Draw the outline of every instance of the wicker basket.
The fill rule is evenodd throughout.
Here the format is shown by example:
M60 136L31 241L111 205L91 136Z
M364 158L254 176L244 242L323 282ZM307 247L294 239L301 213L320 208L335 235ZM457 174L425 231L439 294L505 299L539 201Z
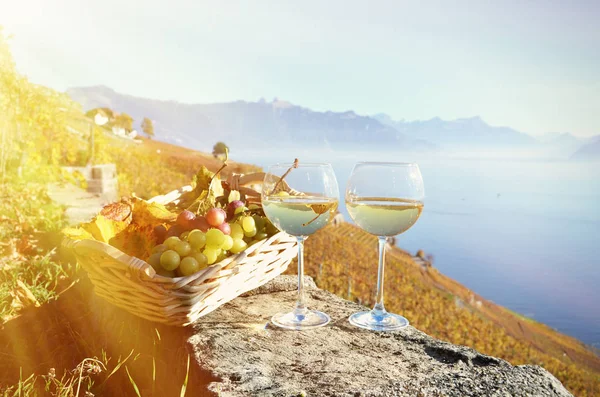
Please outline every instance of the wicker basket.
M281 232L269 238L254 244L239 254L229 257L190 276L171 278L158 275L148 263L138 258L129 256L118 249L107 244L93 240L77 240L65 239L62 244L74 253L79 263L87 272L95 288L96 294L113 304L138 316L152 321L179 326L186 326L243 293L261 286L283 272L296 254L296 239ZM166 195L154 197L151 201L163 203L176 202L181 194L191 188L185 187ZM261 178L261 174L253 174L245 179L236 177L228 181L234 186L256 182Z

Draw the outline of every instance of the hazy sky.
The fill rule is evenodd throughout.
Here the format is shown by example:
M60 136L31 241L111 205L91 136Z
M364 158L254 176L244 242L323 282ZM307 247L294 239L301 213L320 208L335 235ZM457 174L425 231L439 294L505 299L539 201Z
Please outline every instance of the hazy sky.
M449 1L432 2L410 1L228 1L30 0L0 0L0 25L13 34L12 47L19 69L34 81L63 90L69 87L102 84L132 95L189 102L216 102L278 97L316 110L355 111L360 114L387 113L396 119L427 119L437 116L447 119L479 115L493 125L508 125L532 134L556 131L585 135L600 134L600 1Z

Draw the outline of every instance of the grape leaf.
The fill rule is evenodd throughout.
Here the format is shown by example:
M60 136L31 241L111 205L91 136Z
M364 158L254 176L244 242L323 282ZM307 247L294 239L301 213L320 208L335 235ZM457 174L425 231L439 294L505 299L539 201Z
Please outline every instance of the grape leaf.
M82 228L91 234L94 238L94 239L102 242L107 243L116 235L122 231L128 226L129 222L123 221L116 221L108 219L102 215L98 215L90 222L82 225Z
M312 204L314 205L309 205L309 206L315 214L321 215L322 214L326 212L330 209L331 205L325 204Z
M187 209L203 215L210 209L216 206L217 198L224 195L224 190L222 186L220 178L209 171L203 166L195 178L196 185L194 189L191 193L195 193L195 198L189 206L187 206ZM206 178L210 175L211 180L207 182Z
M109 244L115 247L127 254L144 260L147 260L151 253L153 247L156 245L157 241L156 236L153 230L154 226L151 224L140 225L133 223L110 239Z
M192 185L196 193L196 197L200 195L204 190L208 190L214 175L215 174L210 171L203 165L198 172L193 178Z
M220 178L210 171L203 165L194 177L192 183L193 190L182 195L178 207L188 209L202 215L209 209L215 206L217 196L218 197L224 195L224 190L221 184Z
M130 221L132 212L132 202L128 199L124 199L119 202L109 204L103 207L100 214L104 216L108 219L120 221Z
M138 200L134 202L132 214L133 222L138 225L156 225L162 223L171 222L176 220L177 214L170 211L163 205L155 202L151 203L144 200Z
M319 218L319 216L333 209L338 204L334 203L329 203L325 204L318 204L306 205L317 215L307 223L302 224L302 226L306 226L310 224Z

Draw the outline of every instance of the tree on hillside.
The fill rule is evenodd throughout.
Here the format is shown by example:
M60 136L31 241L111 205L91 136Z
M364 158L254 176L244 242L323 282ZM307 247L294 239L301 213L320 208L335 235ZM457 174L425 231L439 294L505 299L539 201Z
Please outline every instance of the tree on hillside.
M145 116L141 124L141 127L143 131L148 137L150 139L155 135L154 130L154 126L152 120L146 117Z
M102 108L95 108L90 110L85 113L86 116L90 118L94 118L97 113L101 113L109 119L109 123L111 123L114 119L114 113L110 108L104 107L100 107Z
M114 126L122 128L126 131L129 132L133 129L133 121L132 117L128 115L129 114L123 112L123 113L118 114L114 119L114 123L113 121Z
M229 148L225 143L221 142L217 142L214 146L213 148L213 152L212 153L214 157L220 157L226 155L226 154L229 150Z

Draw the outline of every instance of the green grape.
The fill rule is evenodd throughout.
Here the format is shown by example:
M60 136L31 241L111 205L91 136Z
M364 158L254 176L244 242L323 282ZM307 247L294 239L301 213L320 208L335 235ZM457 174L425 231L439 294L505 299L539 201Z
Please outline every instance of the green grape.
M190 255L199 263L199 264L201 268L205 268L208 264L208 260L206 256L202 253L198 252L195 252Z
M260 241L266 239L268 236L266 232L258 232L254 237L254 238L256 241Z
M242 225L244 232L248 232L249 233L256 229L256 225L254 219L250 216L246 216L242 218Z
M248 232L249 231L244 231L244 236L247 237L253 237L257 234L257 230L255 227L253 230Z
M188 242L182 241L180 241L175 245L174 250L182 257L189 255L191 251L191 246Z
M216 262L219 252L219 250L211 248L206 248L203 252L207 259L207 263L210 265L214 264Z
M260 231L265 227L266 223L264 218L258 215L253 215L252 217L254 220L257 231Z
M224 242L221 247L222 249L222 250L226 251L230 250L233 245L233 238L229 235L225 235L225 239Z
M176 244L181 241L177 236L171 236L166 239L163 244L170 250L172 250L174 249Z
M154 270L158 270L161 268L160 261L161 256L162 252L156 252L158 253L154 253L149 257L148 262L154 269Z
M218 229L209 229L206 233L206 243L207 247L215 249L220 248L223 244L225 240L225 234Z
M217 263L223 260L227 257L226 251L221 251L221 252L218 256L216 261Z
M183 232L180 236L181 241L182 240L186 240L187 239L190 232L188 231Z
M265 229L266 233L271 236L276 234L280 232L279 231L276 226L274 226L267 218Z
M160 263L163 269L168 270L175 270L179 266L180 262L180 256L176 251L172 250L167 250L161 254Z
M164 244L158 244L160 245L156 245L152 250L152 253L161 253L167 250L169 248Z
M186 257L182 259L180 265L179 269L180 273L184 276L188 276L197 272L202 269L201 268L201 267L197 260L192 256L186 256Z
M233 240L233 244L229 251L235 254L239 253L243 251L247 248L247 243L242 239L234 238Z
M244 234L244 233L243 229L241 225L237 223L233 223L230 225L231 229L230 236L235 239L235 238L239 238L239 239L243 238Z
M188 240L193 249L198 251L203 248L206 244L206 237L205 233L197 229L191 231L188 237Z

